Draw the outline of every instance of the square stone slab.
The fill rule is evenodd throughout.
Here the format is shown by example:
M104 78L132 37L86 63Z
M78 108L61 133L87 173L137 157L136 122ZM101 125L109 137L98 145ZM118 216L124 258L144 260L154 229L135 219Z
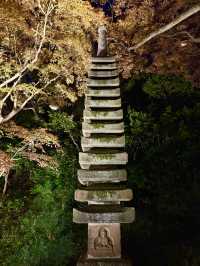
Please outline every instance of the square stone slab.
M121 236L120 225L119 223L111 224L100 224L96 223L98 224L88 224L88 245L87 258L90 259L97 259L116 258L121 258Z
M115 77L119 75L119 74L118 70L114 70L110 69L112 70L89 70L88 75L89 77L102 78L106 78Z
M115 202L129 201L133 199L133 194L131 189L119 189L121 188L115 189L108 189L110 188L104 189L96 189L96 191L93 187L93 189L77 189L75 192L75 200L81 202L92 202L95 204L101 203L104 202L104 203Z
M106 123L97 122L92 124L90 123L84 122L82 123L82 127L83 135L86 137L90 137L91 134L120 134L124 133L124 123L122 122L111 123L105 124Z
M130 207L122 207L118 205L87 205L89 206L79 209L73 209L73 222L76 223L80 224L99 223L132 223L135 219L135 209Z
M106 154L100 153L102 154L94 153L87 153L79 152L79 163L82 169L88 169L92 166L107 165L126 165L128 161L128 155L126 152L114 153L104 153Z
M112 57L108 56L106 57L92 57L91 60L92 63L112 63L116 62L116 61L115 57Z
M100 64L94 63L90 65L90 69L93 70L103 70L101 71L108 70L117 70L118 68L117 64L115 63L108 63L110 64L106 63L102 63Z
M120 108L121 106L121 98L117 99L91 99L90 97L86 97L85 104L85 109L92 108Z
M98 137L94 137L88 138L82 137L81 140L81 144L83 152L86 152L93 148L124 148L125 146L125 136L114 137L112 136L103 136Z
M118 87L120 85L120 81L119 78L110 79L112 78L104 79L94 79L88 78L87 81L87 86L90 87L98 87L96 88L103 87Z
M86 89L85 95L89 97L94 97L98 98L99 97L103 98L118 97L120 96L120 88L116 88L104 89L97 89L99 88L95 89L90 88Z
M78 179L81 184L86 186L91 184L106 183L117 183L125 181L127 181L127 173L125 169L109 170L85 170L79 169L78 172Z

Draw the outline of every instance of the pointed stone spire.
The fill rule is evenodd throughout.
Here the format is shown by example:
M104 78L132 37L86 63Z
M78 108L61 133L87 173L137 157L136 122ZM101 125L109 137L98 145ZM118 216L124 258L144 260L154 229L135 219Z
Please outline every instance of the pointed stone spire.
M98 32L99 35L98 40L98 47L97 56L100 57L106 57L107 55L107 31L106 27L102 25L102 26L99 27Z

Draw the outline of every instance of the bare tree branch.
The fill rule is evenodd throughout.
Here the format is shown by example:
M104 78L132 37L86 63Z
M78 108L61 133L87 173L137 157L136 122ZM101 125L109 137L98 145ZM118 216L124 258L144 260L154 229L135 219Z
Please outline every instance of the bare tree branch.
M192 42L196 43L200 43L200 38L196 38L188 32L187 31L183 31L182 34L186 34L191 40Z
M38 2L38 5L42 13L45 15L45 12L42 6L41 5L41 1L40 0L36 1Z
M8 174L6 174L4 178L4 185L2 195L3 197L6 193L8 184Z
M80 150L79 145L78 145L73 136L71 133L72 132L69 132L69 136L76 148L79 153Z
M25 64L20 71L13 76L6 80L2 83L0 84L0 88L2 88L6 86L20 77L21 77L28 68L36 63L38 59L40 53L46 37L46 31L47 27L48 19L50 15L54 9L54 7L50 2L48 6L47 10L44 15L44 23L42 32L42 36L40 41L39 46L37 50L33 59L29 62L25 63ZM43 10L42 12L45 10L41 9Z
M38 46L38 47L35 52L32 59L29 59L25 61L20 71L13 76L6 80L2 83L0 84L0 88L2 88L3 97L4 98L0 100L0 124L6 122L12 118L21 111L34 96L38 94L47 87L53 82L57 80L60 76L57 76L47 82L46 83L42 88L35 91L35 90L28 95L26 99L22 101L22 103L18 103L19 101L17 93L17 89L16 87L20 82L26 70L37 62L46 38L46 33L48 20L51 13L54 9L56 7L52 4L52 0L50 0L46 8L41 6L41 4L39 0L38 1L38 5L40 9L40 10L44 16L44 18L41 35L39 32L39 24L37 27L37 31L35 35L35 45L37 45L38 41L38 37L40 40ZM9 114L8 114L4 117L2 113L3 109L3 107L6 103L6 102L9 97L10 97L13 102L13 107ZM8 85L13 82L14 82L12 86L8 88Z
M187 31L182 31L172 34L168 34L168 35L166 34L161 37L168 38L173 38L178 36L179 35L185 34L186 35L190 38L191 42L199 44L197 43L200 43L200 38L196 38L191 34Z
M5 171L4 170L0 172L0 179L5 173Z
M155 31L151 33L140 42L132 47L129 48L129 51L136 50L148 42L152 39L165 32L171 29L177 25L178 24L185 20L191 16L199 12L200 10L200 4L198 4L196 5L185 12L177 18L168 24Z
M4 118L0 112L0 124L4 123L10 120L11 119L17 114L24 109L24 108L27 104L27 103L31 101L31 99L40 93L45 89L51 84L57 80L61 76L59 75L55 77L47 82L44 87L43 87L30 95L17 109L17 98L14 99L14 106L13 110L6 116Z
M2 197L4 197L7 191L7 189L9 181L8 179L9 175L9 171L6 171L4 170L0 172L0 179L3 175L4 177L4 185L2 193ZM10 160L13 161L17 160L16 159L16 156L25 150L28 145L27 142L26 144L18 149L13 155Z
M0 178L3 177L4 177L4 185L2 193L2 197L4 197L6 193L8 184L8 177L9 173L4 170L0 172Z
M110 41L114 42L114 44L120 45L123 49L129 51L129 49L125 42L121 42L123 41L115 38L107 38L108 43L109 45L112 44L108 41Z

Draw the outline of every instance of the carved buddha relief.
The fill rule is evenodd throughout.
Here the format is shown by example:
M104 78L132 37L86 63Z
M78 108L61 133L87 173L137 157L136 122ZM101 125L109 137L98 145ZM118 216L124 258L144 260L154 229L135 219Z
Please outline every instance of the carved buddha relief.
M101 227L98 232L98 236L95 238L94 243L94 249L97 250L112 250L113 253L114 244L114 241L113 240L110 236L110 232L108 228L104 227Z
M121 256L121 247L120 228L120 224L112 224L106 223L108 224L89 224L88 229L88 252L87 254L88 258L120 258Z

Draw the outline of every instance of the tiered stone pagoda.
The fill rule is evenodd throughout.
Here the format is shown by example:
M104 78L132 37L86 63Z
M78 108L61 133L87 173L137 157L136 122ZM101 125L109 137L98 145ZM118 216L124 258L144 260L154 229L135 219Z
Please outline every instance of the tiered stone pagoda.
M73 220L75 223L88 224L88 245L86 254L81 258L77 265L99 265L103 266L120 265L132 265L132 263L123 257L123 249L121 246L121 224L132 223L135 218L135 213L134 208L128 207L124 207L124 202L132 200L133 195L131 190L126 187L127 173L125 167L128 161L128 156L125 150L125 142L123 116L123 111L121 107L120 86L117 63L114 57L105 56L103 57L93 57L88 75L88 89L85 96L85 100L84 121L82 125L82 130L83 136L81 142L83 152L79 152L79 163L81 168L78 172L78 178L80 186L75 192L75 200L86 205L78 209L73 209Z

